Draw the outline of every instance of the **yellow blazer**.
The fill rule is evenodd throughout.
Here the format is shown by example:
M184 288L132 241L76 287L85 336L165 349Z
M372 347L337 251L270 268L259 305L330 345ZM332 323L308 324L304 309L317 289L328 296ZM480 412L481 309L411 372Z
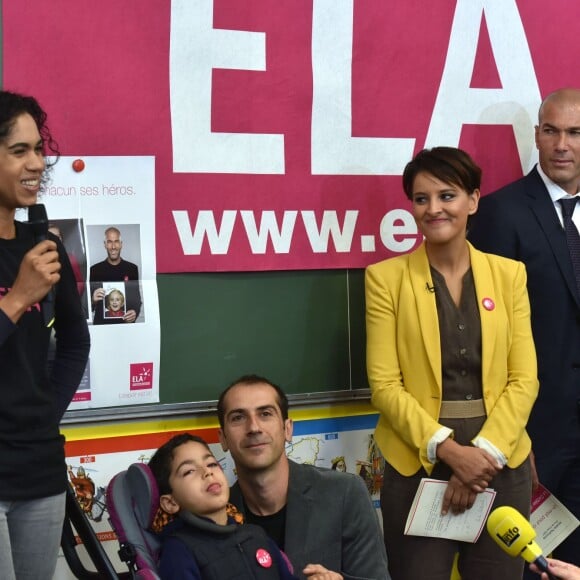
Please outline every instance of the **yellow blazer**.
M438 420L442 398L442 379L440 337L435 295L426 287L433 285L424 244L413 252L369 266L365 278L366 303L367 367L373 405L380 413L375 438L386 460L402 475L408 476L417 472L422 465L429 474L434 469L427 456L427 444L441 426ZM469 243L470 257L481 321L483 395L487 418L479 434L500 449L507 458L509 467L518 467L530 453L531 445L525 426L538 392L537 367L530 321L530 309L526 286L526 273L523 263L478 251ZM481 301L490 297L496 306L491 310L485 309Z

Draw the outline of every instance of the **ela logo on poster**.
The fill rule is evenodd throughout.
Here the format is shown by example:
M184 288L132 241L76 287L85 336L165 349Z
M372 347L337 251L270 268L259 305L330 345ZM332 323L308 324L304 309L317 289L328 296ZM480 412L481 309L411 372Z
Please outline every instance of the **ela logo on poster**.
M134 363L130 365L130 391L136 390L152 389L153 381L153 362L147 363Z

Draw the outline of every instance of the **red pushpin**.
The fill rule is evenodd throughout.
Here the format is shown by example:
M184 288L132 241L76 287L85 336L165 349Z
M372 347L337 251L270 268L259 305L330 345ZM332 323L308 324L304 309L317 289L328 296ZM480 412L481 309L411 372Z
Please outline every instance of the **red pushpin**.
M74 171L78 173L83 171L85 167L85 162L81 159L75 159L72 164L72 167Z
M489 311L490 311L494 310L495 306L495 305L494 301L490 298L487 297L482 300L482 304L485 309Z
M271 567L273 562L271 556L267 550L261 548L256 551L256 559L258 563L262 567L267 568Z

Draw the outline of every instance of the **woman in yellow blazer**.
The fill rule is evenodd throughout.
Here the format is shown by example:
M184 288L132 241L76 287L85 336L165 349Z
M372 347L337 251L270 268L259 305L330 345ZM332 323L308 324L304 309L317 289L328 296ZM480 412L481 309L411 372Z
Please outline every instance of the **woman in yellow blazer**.
M448 481L441 512L461 513L472 506L477 494L489 487L498 491L494 505L511 505L525 514L529 514L531 490L529 457L531 445L525 427L538 390L535 352L531 330L524 264L475 250L466 240L467 218L478 210L481 170L466 153L456 148L439 147L419 152L403 171L403 187L412 204L412 213L425 242L413 252L369 266L366 272L367 367L373 403L380 413L375 437L387 463L381 500L385 541L393 580L449 580L455 553L459 551L459 570L463 580L491 578L510 580L521 578L524 560L507 557L485 533L475 544L403 535L404 525L421 477L431 477Z

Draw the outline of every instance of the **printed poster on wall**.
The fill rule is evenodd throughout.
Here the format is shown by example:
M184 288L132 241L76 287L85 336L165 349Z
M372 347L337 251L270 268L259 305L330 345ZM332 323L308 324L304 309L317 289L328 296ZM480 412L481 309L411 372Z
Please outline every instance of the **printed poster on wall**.
M155 174L153 157L64 157L59 158L52 172L50 182L39 200L46 206L50 230L61 238L69 256L91 335L91 349L89 363L81 384L69 409L115 406L159 401L160 328L155 255Z

